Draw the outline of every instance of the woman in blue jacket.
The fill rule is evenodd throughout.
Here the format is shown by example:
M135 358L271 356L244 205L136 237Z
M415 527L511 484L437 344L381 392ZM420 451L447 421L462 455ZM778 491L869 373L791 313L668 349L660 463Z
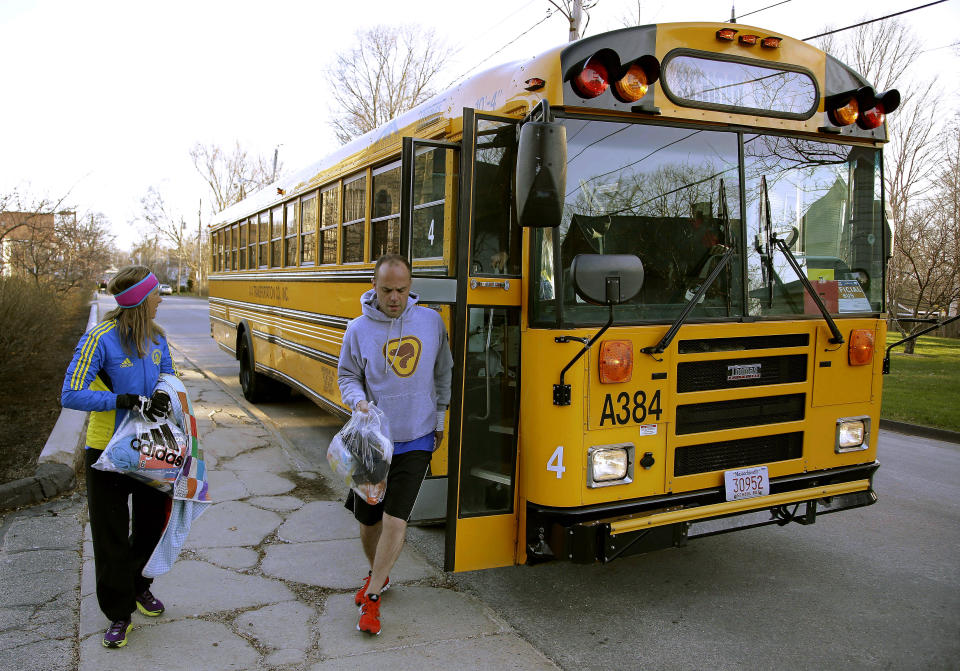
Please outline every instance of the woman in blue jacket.
M94 552L97 596L100 608L111 623L103 638L103 646L111 648L124 647L131 627L131 614L135 608L147 616L159 616L165 607L149 590L152 580L142 577L141 572L162 534L166 513L167 495L124 474L97 470L92 467L129 411L138 406L150 419L166 413L170 399L163 392L153 393L161 373L175 373L164 332L154 321L160 301L158 279L145 266L129 266L119 270L106 289L115 296L118 306L81 338L65 376L61 398L63 407L90 412L85 451L87 497ZM132 529L128 500L132 494Z

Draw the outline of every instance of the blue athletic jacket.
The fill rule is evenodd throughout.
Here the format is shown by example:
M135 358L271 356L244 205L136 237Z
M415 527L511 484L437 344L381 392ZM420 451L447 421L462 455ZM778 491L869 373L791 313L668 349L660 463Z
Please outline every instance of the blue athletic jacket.
M149 341L146 356L138 359L135 350L131 357L124 349L116 332L116 321L111 319L100 323L85 333L79 342L72 360L67 370L62 388L61 401L62 407L91 412L87 431L86 446L103 450L128 411L116 408L116 396L122 392L150 397L161 373L176 373L165 337L158 336L159 344Z

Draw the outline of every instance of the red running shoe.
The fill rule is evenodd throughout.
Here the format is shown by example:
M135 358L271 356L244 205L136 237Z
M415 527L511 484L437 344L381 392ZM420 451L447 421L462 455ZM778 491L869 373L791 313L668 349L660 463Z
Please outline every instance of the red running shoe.
M369 571L367 577L364 578L361 587L355 596L355 605L359 607L362 603L364 594L369 584L372 575L372 571ZM381 589L381 593L382 593L388 590L390 582L389 575Z
M360 609L360 613L357 625L357 630L374 635L379 635L381 631L381 626L379 612L379 595L375 594L365 595Z

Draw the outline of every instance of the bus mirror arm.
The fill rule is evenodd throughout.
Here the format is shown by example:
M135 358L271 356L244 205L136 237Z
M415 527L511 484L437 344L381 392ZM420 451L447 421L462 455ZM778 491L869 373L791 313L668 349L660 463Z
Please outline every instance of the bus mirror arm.
M886 349L882 367L882 374L890 374L890 355L892 348L913 340L931 331L935 330L952 322L960 318L960 313L943 321L939 321L933 325L916 333L910 335L890 345Z
M648 347L641 348L640 352L648 354L656 358L655 355L663 353L669 346L690 313L713 283L735 253L735 248L731 246L726 248L725 252L704 282L702 282L685 306L681 313L670 328L656 345Z
M609 318L606 324L593 337L589 339L572 336L560 336L555 338L555 342L562 343L574 341L582 343L583 347L565 367L561 371L559 384L555 384L553 388L553 404L560 406L570 405L571 401L571 385L563 383L565 374L592 346L610 327L613 323L614 319L614 303L609 303Z
M828 342L839 345L844 343L844 339L836 324L804 271L790 250L789 245L796 241L797 233L795 227L786 239L780 237L775 233L771 233L771 238L776 247L780 249L807 292L811 296L827 323L832 335Z

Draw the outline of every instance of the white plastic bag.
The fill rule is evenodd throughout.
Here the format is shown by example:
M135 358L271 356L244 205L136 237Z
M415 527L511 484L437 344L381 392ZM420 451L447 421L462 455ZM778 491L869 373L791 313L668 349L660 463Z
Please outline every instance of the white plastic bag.
M187 453L187 441L184 434L172 419L168 418L153 422L145 418L135 407L129 411L94 466L97 470L124 473L168 494L172 494L173 486L181 470Z
M375 505L383 500L389 468L392 459L393 443L386 434L386 424L383 413L377 406L370 402L367 412L355 411L350 419L331 441L327 454L328 461L333 472L345 482L359 496L370 505Z

